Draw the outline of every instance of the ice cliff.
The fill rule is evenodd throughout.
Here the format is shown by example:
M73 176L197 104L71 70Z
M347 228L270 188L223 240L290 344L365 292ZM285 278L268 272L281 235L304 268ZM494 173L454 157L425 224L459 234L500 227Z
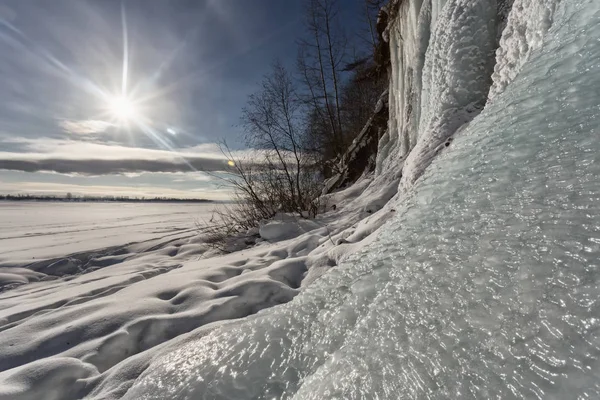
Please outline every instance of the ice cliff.
M390 46L389 88L390 119L388 131L379 144L377 168L379 174L390 169L403 169L401 186L405 191L416 181L439 152L450 144L452 137L477 116L487 104L504 91L521 70L533 51L541 47L545 36L551 25L558 0L394 0L383 10L389 20L384 36Z

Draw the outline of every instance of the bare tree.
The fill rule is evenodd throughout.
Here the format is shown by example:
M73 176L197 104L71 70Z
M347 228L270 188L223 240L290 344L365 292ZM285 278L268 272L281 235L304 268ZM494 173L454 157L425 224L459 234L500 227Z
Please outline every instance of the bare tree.
M376 50L378 43L377 21L379 12L384 5L388 0L363 0L363 19L366 26L367 39L374 53L375 49Z
M252 148L262 152L262 161L266 166L266 170L262 172L263 178L276 183L278 187L285 186L285 193L279 193L288 202L280 207L300 212L304 211L311 202L314 194L302 187L305 175L313 173L314 159L306 143L302 126L305 107L299 99L292 75L278 62L274 62L271 73L265 77L258 92L250 96L248 103L242 112L242 121L246 131L246 143Z
M362 58L346 66L346 71L350 72L351 74L344 84L341 91L341 101L342 107L341 112L344 130L348 132L360 132L373 114L376 105L381 95L385 90L388 84L387 77L377 72L377 67L371 58Z
M298 98L294 81L291 75L280 62L275 62L270 73L265 76L258 91L249 97L248 101L242 112L242 124L245 130L245 141L249 149L242 152L232 151L224 141L220 147L225 158L229 160L228 167L218 173L211 173L233 190L235 198L235 205L217 212L217 224L212 224L208 230L215 242L220 243L234 232L239 232L257 226L261 220L270 218L279 212L294 213L302 217L315 216L319 211L319 197L323 188L322 177L316 169L315 157L308 146L304 136L303 121L306 106Z
M347 40L339 22L339 5L337 0L306 0L305 14L306 18L305 22L307 35L299 41L299 48L297 65L300 79L304 87L304 101L311 106L312 119L319 117L322 121L318 124L321 128L327 126L331 140L335 148L335 153L340 154L345 148L346 136L343 128L341 112L341 94L343 67L346 63L347 53Z
M377 31L377 15L385 0L364 0L364 9L361 14L367 31L353 30L351 37L357 40L349 42L340 21L340 0L305 0L305 15L306 35L300 40L297 61L297 70L302 89L301 96L307 108L304 120L305 135L314 150L320 154L321 171L326 177L336 173L337 162L369 119L381 94L385 88L385 77L378 73L372 56L381 40Z

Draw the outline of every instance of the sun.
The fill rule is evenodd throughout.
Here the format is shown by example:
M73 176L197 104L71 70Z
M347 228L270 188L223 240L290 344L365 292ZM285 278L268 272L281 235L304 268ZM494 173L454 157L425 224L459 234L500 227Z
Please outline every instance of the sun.
M111 115L117 120L121 122L127 122L131 121L136 118L138 114L135 103L131 99L126 96L121 95L110 98L108 102L108 108Z

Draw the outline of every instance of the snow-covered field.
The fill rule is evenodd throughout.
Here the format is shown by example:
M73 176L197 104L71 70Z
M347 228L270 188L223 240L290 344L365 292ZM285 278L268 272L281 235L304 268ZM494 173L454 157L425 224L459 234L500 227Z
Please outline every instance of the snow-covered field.
M87 252L115 246L121 246L134 242L190 236L196 229L194 220L208 219L215 204L194 203L172 204L150 203L93 203L33 202L0 202L0 264L20 262L32 262L32 260L59 257L67 254Z

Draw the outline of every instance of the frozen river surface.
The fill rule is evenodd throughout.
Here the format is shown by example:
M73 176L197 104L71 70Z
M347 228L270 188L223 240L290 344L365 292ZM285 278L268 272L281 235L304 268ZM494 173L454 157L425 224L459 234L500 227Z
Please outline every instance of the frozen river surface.
M107 203L17 202L0 202L0 264L10 262L30 262L34 259L59 257L70 254L84 252L132 243L171 237L176 238L193 235L196 231L195 220L208 219L215 204L193 203L176 204L160 203Z

